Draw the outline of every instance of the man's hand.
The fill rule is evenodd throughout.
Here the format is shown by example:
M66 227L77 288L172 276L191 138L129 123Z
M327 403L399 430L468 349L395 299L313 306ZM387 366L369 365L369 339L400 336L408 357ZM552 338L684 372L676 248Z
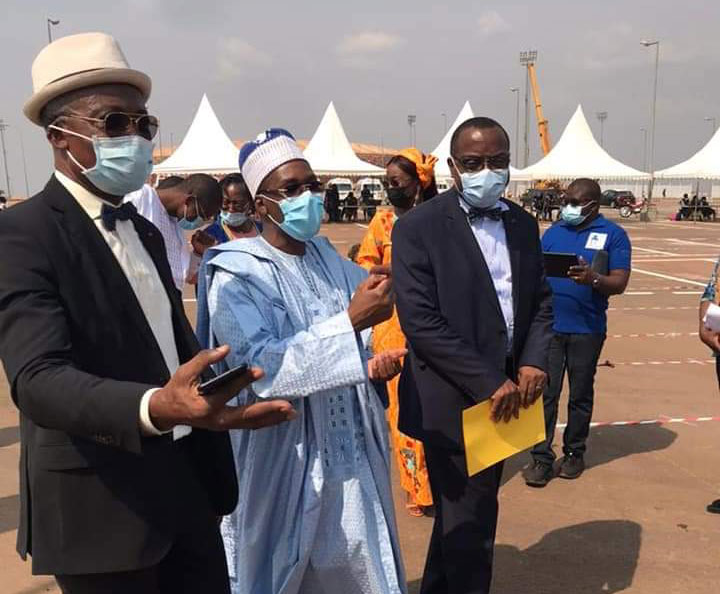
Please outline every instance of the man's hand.
M228 401L253 382L263 377L263 371L257 368L250 369L242 376L220 388L211 395L203 396L197 390L201 373L211 365L224 359L230 351L229 347L223 346L215 349L202 351L178 369L167 384L150 397L149 410L152 423L160 430L168 430L177 425L183 425L214 430L243 429L256 429L278 424L295 418L297 413L291 404L284 400L271 400L240 407L226 406Z
M542 395L547 379L546 373L539 369L531 366L521 366L518 371L518 384L521 397L521 403L524 408L528 408L531 405Z
M378 354L368 360L368 370L369 378L374 381L386 382L390 380L400 373L402 369L402 359L407 353L407 349L393 349Z
M353 327L358 332L389 319L392 315L395 300L393 290L389 267L385 266L376 266L371 269L369 277L358 286L347 310Z
M491 418L496 423L502 420L509 422L513 416L517 419L519 416L520 398L521 399L519 388L515 383L508 379L490 398L492 402L491 411Z
M575 283L583 285L592 285L595 275L587 262L582 256L580 256L578 265L570 267L568 271L568 275Z
M190 241L194 251L198 256L203 256L207 249L217 244L217 240L210 234L203 230L197 230L191 237Z

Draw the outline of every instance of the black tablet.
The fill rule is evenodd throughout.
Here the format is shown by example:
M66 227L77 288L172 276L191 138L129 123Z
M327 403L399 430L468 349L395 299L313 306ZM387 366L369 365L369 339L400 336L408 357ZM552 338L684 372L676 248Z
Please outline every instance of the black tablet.
M546 252L543 255L546 275L549 277L556 277L567 278L570 267L579 265L579 261L577 255L573 254Z

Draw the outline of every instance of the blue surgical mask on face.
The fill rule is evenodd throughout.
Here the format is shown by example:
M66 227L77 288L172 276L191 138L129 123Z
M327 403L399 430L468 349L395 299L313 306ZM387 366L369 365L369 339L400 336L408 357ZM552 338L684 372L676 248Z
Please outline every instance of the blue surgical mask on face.
M95 154L96 162L92 168L84 168L67 149L68 156L80 168L82 173L92 185L107 194L114 196L123 196L141 188L150 174L153 166L152 161L153 143L143 137L137 135L116 137L90 137L52 125L48 127L85 139L92 143Z
M178 220L178 224L181 229L185 231L194 231L204 226L208 222L199 215L199 210L197 200L195 197L196 215L194 219L190 220L187 219L187 203L185 206L185 210L183 218Z
M583 211L586 206L566 204L561 211L561 218L568 224L572 226L579 226L588 218L589 213L583 215Z
M283 222L279 223L270 216L270 220L288 235L298 241L306 242L313 238L320 230L324 213L324 196L306 190L301 195L279 201L264 195L263 197L279 205L284 218Z
M237 212L221 211L220 216L221 222L231 227L239 227L243 225L248 219L247 214L241 212Z
M502 196L508 183L509 175L509 169L500 169L496 170L485 168L478 172L460 174L462 186L462 194L463 198L470 206L482 209L492 208Z

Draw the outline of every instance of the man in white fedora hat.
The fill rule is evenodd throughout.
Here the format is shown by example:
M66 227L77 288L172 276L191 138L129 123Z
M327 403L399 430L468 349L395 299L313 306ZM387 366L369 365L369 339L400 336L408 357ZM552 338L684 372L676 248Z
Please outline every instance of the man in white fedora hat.
M295 413L288 401L276 400L244 407L228 407L225 402L263 373L253 368L204 397L197 388L209 365L227 356L227 346L200 352L174 283L158 230L121 201L124 195L141 187L151 170L152 141L159 122L145 110L152 84L148 76L129 67L115 39L103 33L87 33L59 39L39 52L32 69L34 92L23 109L30 120L43 127L53 152L55 172L41 193L1 216L0 227L0 353L21 418L21 507L18 552L32 555L33 574L54 574L64 593L228 592L227 570L216 518L234 510L238 490L226 428L256 428L292 419Z

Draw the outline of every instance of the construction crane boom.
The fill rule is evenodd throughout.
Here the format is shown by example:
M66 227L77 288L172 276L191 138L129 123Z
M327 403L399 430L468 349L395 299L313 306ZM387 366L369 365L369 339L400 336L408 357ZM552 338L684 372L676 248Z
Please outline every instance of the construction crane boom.
M544 155L547 155L551 149L551 143L549 133L548 120L544 117L535 67L535 62L528 62L527 67L535 108L538 129L540 140L540 145Z

